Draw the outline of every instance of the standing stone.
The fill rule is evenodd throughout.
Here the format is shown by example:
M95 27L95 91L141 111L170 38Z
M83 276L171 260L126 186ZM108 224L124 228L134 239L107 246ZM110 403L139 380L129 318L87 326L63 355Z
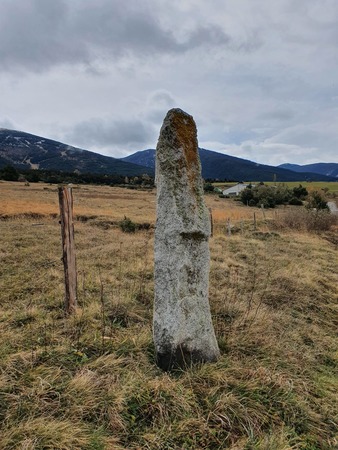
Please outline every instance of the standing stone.
M210 219L209 212L204 202L200 163L199 158L196 126L192 116L179 109L172 109L167 113L162 126L156 152L157 216L155 236L155 291L154 314L154 341L158 366L165 370L176 368L183 368L197 362L215 361L220 355L212 323L208 298L209 267L210 259L208 240L210 235Z

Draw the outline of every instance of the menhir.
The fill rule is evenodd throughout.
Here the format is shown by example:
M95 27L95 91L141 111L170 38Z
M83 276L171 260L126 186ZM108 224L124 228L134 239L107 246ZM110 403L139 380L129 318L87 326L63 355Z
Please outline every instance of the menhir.
M179 109L172 109L167 113L162 126L156 152L157 217L155 236L155 293L153 329L157 363L164 370L187 367L194 363L215 361L220 355L212 323L208 298L208 291L210 258L208 241L210 234L210 215L203 198L203 182L201 176L201 167L199 158L196 126L192 116Z

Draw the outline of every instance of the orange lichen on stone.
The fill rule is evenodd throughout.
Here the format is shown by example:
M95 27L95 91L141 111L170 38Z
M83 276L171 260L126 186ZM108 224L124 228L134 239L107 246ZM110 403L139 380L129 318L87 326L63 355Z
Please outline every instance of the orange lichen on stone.
M186 165L187 174L190 187L197 194L198 173L199 163L197 133L196 126L192 116L189 115L182 112L175 112L172 118L172 125L176 135L176 146L183 148L183 153L185 161L182 161L182 166Z

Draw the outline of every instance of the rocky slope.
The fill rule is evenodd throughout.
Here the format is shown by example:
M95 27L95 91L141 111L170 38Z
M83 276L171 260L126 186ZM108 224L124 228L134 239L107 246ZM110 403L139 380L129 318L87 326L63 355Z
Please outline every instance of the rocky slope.
M111 157L100 155L96 153L67 145L60 142L23 132L14 130L0 129L0 167L7 165L12 165L19 169L32 169L57 170L65 172L94 173L101 174L115 174L131 176L146 174L153 175L154 171L153 169L127 162Z

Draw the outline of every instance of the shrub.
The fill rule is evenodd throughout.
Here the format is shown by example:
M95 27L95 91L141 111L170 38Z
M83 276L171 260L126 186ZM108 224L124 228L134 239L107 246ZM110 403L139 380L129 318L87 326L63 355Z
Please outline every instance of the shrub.
M204 192L214 192L214 186L210 183L205 183L204 186Z
M302 205L303 203L301 199L296 197L292 197L289 201L289 205L293 205L298 206Z
M6 181L17 181L19 176L19 174L17 170L13 167L9 165L6 165L0 172L0 179L2 179Z
M315 232L328 231L332 226L336 225L338 221L338 217L332 214L327 210L311 210L303 208L299 209L289 209L284 213L279 216L275 221L276 227L284 229L286 228L301 231Z
M252 188L250 186L241 192L240 199L244 204L251 206L260 206L262 205L267 208L273 208L277 205L282 204L287 204L291 199L294 196L291 190L286 186L282 184L277 186L267 186L263 184L259 184L259 185Z
M326 201L322 193L318 191L312 191L308 197L308 202L306 207L309 209L324 210L328 210L328 206Z
M307 189L300 184L298 187L294 187L292 191L293 192L293 196L299 199L304 199L308 196L308 192Z
M140 223L136 225L137 229L140 230L150 230L152 226L151 225L149 222L143 222L145 223Z
M28 182L32 182L36 183L40 181L41 177L39 172L35 171L29 171L25 176Z
M248 187L242 191L240 195L241 202L242 201L245 205L254 206L256 205L256 201L254 200L254 196L253 191L251 187Z
M120 227L123 232L132 233L133 233L136 231L137 225L129 218L125 216L124 217L124 218L119 224Z

